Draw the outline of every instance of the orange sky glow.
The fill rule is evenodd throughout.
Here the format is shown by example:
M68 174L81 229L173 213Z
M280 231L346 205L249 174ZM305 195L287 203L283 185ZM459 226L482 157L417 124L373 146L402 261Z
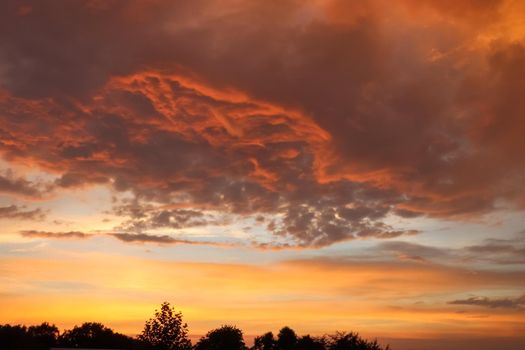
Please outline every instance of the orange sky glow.
M159 0L57 1L4 0L0 5L0 323L33 324L48 321L63 329L88 321L101 322L124 334L137 335L156 307L166 300L183 313L194 338L225 323L239 326L248 338L288 325L302 334L320 335L338 330L352 330L401 350L524 348L525 344L525 89L525 2L520 0L306 0L206 0L184 1Z

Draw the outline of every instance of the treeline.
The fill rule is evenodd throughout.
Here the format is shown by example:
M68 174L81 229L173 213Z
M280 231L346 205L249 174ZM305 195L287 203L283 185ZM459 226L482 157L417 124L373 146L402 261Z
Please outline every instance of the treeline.
M255 338L253 346L249 348L245 344L242 331L234 326L225 325L209 332L193 345L188 336L188 325L183 322L181 312L176 313L168 303L162 303L160 310L155 310L155 316L147 321L141 334L137 337L130 337L116 332L100 323L86 323L60 333L56 326L46 323L40 325L27 327L19 325L0 325L0 349L5 350L47 350L53 347L76 348L93 348L143 350L388 350L388 346L384 349L375 341L369 341L362 338L356 333L338 332L332 335L326 335L321 337L299 336L289 327L282 328L276 336L269 332Z

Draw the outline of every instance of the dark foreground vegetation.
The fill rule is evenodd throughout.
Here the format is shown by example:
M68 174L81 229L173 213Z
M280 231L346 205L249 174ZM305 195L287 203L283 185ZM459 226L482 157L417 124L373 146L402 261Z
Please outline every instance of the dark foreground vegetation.
M177 313L165 302L155 313L154 317L147 321L141 334L135 338L118 333L99 323L86 323L60 333L56 326L45 323L36 326L0 325L0 350L47 350L53 347L76 348L93 348L143 350L289 350L384 350L377 342L364 340L356 333L349 333L339 332L321 337L299 336L290 328L283 327L275 337L270 331L254 339L254 345L250 348L245 345L242 331L234 326L226 325L209 332L199 340L196 344L192 345L188 337L188 325L183 322L181 312Z

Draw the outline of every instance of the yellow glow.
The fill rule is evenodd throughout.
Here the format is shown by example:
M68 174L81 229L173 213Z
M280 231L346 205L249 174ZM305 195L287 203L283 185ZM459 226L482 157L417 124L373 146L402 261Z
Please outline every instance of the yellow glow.
M474 310L462 313L439 298L439 294L463 292L475 286L482 287L488 283L525 287L525 282L516 282L512 276L489 282L490 276L469 274L464 271L421 265L400 265L351 263L340 265L314 261L288 262L257 266L252 265L173 262L94 254L84 254L74 257L49 260L22 258L4 259L1 264L2 278L0 308L3 322L18 323L55 322L61 327L69 327L84 321L100 321L128 334L136 334L158 305L166 299L183 312L193 334L201 334L223 323L235 323L249 334L278 329L285 322L299 331L320 334L338 329L352 329L378 336L398 337L402 336L423 337L446 333L481 334L490 329L497 329L503 335L515 335L524 328L525 318L523 314L504 310ZM415 299L436 296L436 304L415 305Z

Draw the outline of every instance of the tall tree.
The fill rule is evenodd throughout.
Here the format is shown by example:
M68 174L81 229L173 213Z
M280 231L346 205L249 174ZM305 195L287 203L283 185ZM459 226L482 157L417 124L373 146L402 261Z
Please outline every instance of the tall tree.
M191 342L188 337L188 325L182 321L182 312L175 312L168 302L163 302L161 306L160 310L155 310L155 316L147 321L146 322L142 333L138 338L143 341L155 349L162 350L187 350L191 349Z

